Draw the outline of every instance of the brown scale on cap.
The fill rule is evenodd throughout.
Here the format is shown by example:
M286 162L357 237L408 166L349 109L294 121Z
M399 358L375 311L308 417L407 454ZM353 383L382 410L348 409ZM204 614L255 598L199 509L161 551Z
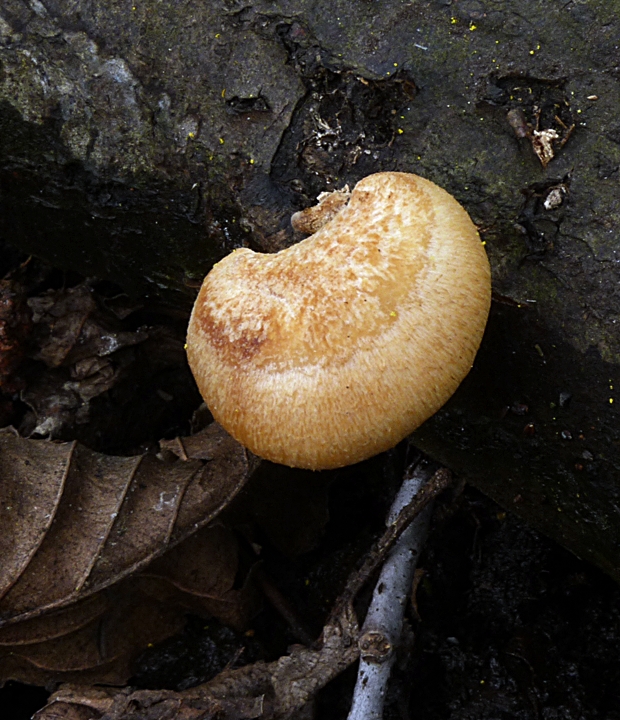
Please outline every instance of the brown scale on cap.
M257 455L287 465L315 469L334 468L357 462L394 446L440 408L468 373L482 337L490 305L490 273L488 260L472 221L453 197L434 184L415 175L389 172L369 176L358 183L350 195L339 192L334 202L327 201L327 219L318 212L311 214L314 235L276 254L264 255L241 248L225 258L207 275L194 306L188 332L188 359L202 395L214 416L228 432Z

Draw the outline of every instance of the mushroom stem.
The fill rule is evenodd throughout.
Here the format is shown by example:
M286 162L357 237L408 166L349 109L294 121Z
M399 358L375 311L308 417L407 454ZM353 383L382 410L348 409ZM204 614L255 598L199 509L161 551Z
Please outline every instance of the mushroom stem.
M381 720L388 682L395 659L395 652L401 638L405 607L409 597L417 561L427 535L432 508L432 501L415 519L403 533L390 552L380 573L359 639L360 659L357 681L348 720ZM427 463L421 463L419 459L412 472L407 474L393 503L386 521L388 528L395 523L400 513L426 484L433 474Z

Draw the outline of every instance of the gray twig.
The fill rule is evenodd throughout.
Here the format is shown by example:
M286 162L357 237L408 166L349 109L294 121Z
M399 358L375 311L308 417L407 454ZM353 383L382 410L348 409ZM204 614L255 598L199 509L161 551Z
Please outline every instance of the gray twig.
M402 533L392 548L383 566L359 637L360 661L358 676L348 720L381 720L387 686L395 659L395 652L401 638L404 613L418 558L426 536L432 508L430 500L436 496L438 484L448 483L451 475L444 469L437 471L430 482L431 472L426 464L417 464L406 476L390 510L386 523L388 527L400 526L411 507L419 505L421 496L428 499L424 508Z

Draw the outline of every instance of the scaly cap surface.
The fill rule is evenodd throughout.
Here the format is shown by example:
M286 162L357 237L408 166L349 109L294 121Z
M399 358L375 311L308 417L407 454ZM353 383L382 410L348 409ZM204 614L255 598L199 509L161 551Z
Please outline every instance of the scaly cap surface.
M470 369L482 337L490 306L490 271L486 254L470 217L452 196L431 182L409 173L385 172L366 177L355 186L348 203L312 236L274 255L259 254L247 249L238 249L218 263L206 277L195 304L188 331L188 359L202 395L216 420L234 437L257 455L279 463L311 469L335 468L356 462L392 447L446 403Z

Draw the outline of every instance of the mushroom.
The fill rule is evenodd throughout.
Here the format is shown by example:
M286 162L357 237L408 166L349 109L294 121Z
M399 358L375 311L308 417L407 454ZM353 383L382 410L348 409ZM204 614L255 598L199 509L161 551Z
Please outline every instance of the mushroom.
M483 335L490 305L490 268L476 229L465 210L451 195L430 181L409 173L383 172L364 177L350 193L322 194L326 220L321 226L320 207L294 215L295 228L304 228L304 213L310 213L311 236L275 254L261 254L239 248L215 265L203 282L190 319L187 341L188 359L200 391L215 419L235 438L258 456L286 465L317 470L346 466L391 448L431 416L450 398L470 369Z

